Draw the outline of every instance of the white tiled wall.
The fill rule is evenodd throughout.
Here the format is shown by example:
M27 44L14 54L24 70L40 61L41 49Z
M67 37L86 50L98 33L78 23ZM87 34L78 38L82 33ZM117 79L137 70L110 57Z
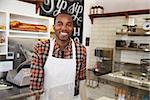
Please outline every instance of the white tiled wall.
M116 56L115 53L115 40L117 39L132 40L133 40L138 43L149 43L150 45L150 36L147 37L143 36L117 36L115 32L121 29L123 24L127 24L128 20L124 17L126 16L121 16L119 17L111 17L95 18L91 28L91 33L90 50L90 66L88 67L93 67L96 61L96 57L94 55L94 50L96 47L107 48L113 48L114 50L114 57ZM148 53L139 52L133 51L121 51L121 59L119 60L123 61L135 63L140 63L140 59L145 58L150 58L150 54ZM145 22L144 18L150 17L149 13L144 15L140 15L128 16L135 18L135 25L136 23L138 27L141 28L144 22Z

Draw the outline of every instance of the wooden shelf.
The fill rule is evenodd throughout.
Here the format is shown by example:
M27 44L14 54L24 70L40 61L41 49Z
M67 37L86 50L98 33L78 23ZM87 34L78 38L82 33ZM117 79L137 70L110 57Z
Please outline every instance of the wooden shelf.
M6 30L0 29L0 32L6 32Z
M126 62L124 62L120 61L122 62L116 61L114 62L118 64L131 65L136 65L140 66L140 64L138 63Z
M0 43L0 55L6 55L8 52L8 46L9 42L8 41L10 37L17 38L15 39L20 38L33 39L37 40L38 39L50 39L50 18L42 16L36 15L26 15L19 13L6 12L0 11L0 19L1 17L0 22L1 27L0 30L0 35L4 36L5 42L6 43ZM35 32L27 31L11 30L10 27L10 22L12 21L17 21L30 24L43 25L45 25L47 28L47 32ZM3 27L4 25L4 29Z
M6 55L7 53L6 52L2 52L1 54L0 52L0 57L2 55Z
M15 33L24 34L28 34L33 35L31 34L36 35L38 34L39 36L39 34L44 35L49 35L49 33L47 32L40 32L28 31L15 30L10 30L10 33Z
M142 33L144 32L116 32L116 35L122 35L135 36L150 36L150 32L148 33L149 32Z
M147 51L142 49L136 48L132 48L120 47L116 47L116 50L124 50L135 51L148 52L150 52L150 50Z
M24 38L40 38L38 39L42 38L49 39L50 36L48 35L51 35L47 32L38 32L24 31L14 30L10 30L9 37L13 37Z
M7 44L5 43L0 43L0 46L5 46Z
M134 15L145 14L149 14L150 10L149 9L146 9L142 10L135 10L129 11L117 12L109 13L99 14L95 14L89 15L89 16L91 20L92 25L93 23L93 19L96 18L105 17L109 17L122 16L128 17L128 15Z

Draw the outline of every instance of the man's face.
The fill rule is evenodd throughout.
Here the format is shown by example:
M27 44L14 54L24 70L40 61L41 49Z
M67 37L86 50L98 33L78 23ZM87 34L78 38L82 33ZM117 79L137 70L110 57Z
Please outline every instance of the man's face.
M53 27L56 34L56 39L58 39L62 41L65 41L69 39L72 34L73 28L73 22L71 16L66 14L61 14L57 16L55 23Z

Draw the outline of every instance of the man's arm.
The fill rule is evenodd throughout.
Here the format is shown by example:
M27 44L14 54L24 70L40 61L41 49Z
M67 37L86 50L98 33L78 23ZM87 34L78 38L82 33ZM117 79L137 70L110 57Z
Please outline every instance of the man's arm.
M86 77L86 56L87 56L86 52L86 48L84 47L82 48L81 49L82 54L81 52L82 56L82 59L80 73L79 78L80 80L84 80Z
M86 89L85 79L86 77L86 56L87 56L86 52L86 48L81 49L83 50L83 54L82 65L81 63L82 67L81 65L80 76L80 81L81 79L80 84L79 92L80 94L81 100L87 100Z
M40 43L36 43L38 44L34 45L33 50L34 53L33 54L31 64L31 74L30 83L30 87L31 91L38 90L42 90L43 88L44 73L44 70L42 66L42 57L40 53L41 52L40 49ZM39 96L41 95L37 96L36 95L36 100L39 100Z

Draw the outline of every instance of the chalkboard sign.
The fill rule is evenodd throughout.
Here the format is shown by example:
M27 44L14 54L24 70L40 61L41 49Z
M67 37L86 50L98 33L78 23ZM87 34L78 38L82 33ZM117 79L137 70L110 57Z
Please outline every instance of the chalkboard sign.
M82 43L82 39L83 25L83 20L84 4L84 0L43 0L45 1L41 4L40 9L40 15L45 16L54 17L58 15L59 13L64 11L72 15L74 26L74 30L72 36L72 37L74 40L79 42Z

